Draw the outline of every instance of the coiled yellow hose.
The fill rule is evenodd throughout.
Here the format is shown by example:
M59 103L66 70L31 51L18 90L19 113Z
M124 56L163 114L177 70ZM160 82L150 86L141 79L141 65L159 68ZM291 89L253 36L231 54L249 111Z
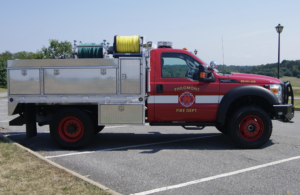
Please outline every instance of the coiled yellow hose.
M117 53L138 53L140 52L139 37L140 36L116 36L116 43Z

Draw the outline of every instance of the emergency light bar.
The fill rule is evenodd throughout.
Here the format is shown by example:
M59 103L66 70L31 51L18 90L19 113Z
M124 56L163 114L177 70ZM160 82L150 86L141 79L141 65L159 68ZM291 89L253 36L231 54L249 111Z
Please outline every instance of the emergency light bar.
M163 41L159 41L158 44L158 48L172 48L172 42Z

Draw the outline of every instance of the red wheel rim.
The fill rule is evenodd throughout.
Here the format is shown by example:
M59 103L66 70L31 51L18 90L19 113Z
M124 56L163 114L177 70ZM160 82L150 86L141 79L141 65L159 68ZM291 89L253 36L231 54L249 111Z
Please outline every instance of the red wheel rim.
M64 141L69 142L75 142L79 140L83 136L84 132L84 127L82 123L78 118L74 117L67 117L60 121L58 128L58 131L60 136Z
M262 120L258 117L254 115L250 115L245 117L241 120L241 121L239 125L239 133L242 138L248 141L255 141L259 139L262 135L264 131L264 125Z

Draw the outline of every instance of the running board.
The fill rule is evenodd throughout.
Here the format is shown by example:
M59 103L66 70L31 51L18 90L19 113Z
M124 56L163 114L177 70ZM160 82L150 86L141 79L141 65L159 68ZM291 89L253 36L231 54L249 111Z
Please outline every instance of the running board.
M182 126L184 129L189 130L202 130L206 127L204 126L190 127L183 126Z

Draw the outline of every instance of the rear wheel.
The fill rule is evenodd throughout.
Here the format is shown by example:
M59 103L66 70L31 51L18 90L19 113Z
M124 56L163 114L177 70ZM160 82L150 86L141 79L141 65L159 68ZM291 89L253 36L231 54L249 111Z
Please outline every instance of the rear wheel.
M88 144L92 138L95 130L92 119L91 120L90 116L83 111L79 109L73 108L64 108L57 113L53 119L50 125L50 133L52 138L55 143L62 147L72 149L83 147L83 146Z
M263 110L257 107L248 106L237 110L230 118L228 133L229 132L231 138L239 147L251 149L258 148L264 145L269 139L271 135L272 131L272 123L270 118L267 113Z

